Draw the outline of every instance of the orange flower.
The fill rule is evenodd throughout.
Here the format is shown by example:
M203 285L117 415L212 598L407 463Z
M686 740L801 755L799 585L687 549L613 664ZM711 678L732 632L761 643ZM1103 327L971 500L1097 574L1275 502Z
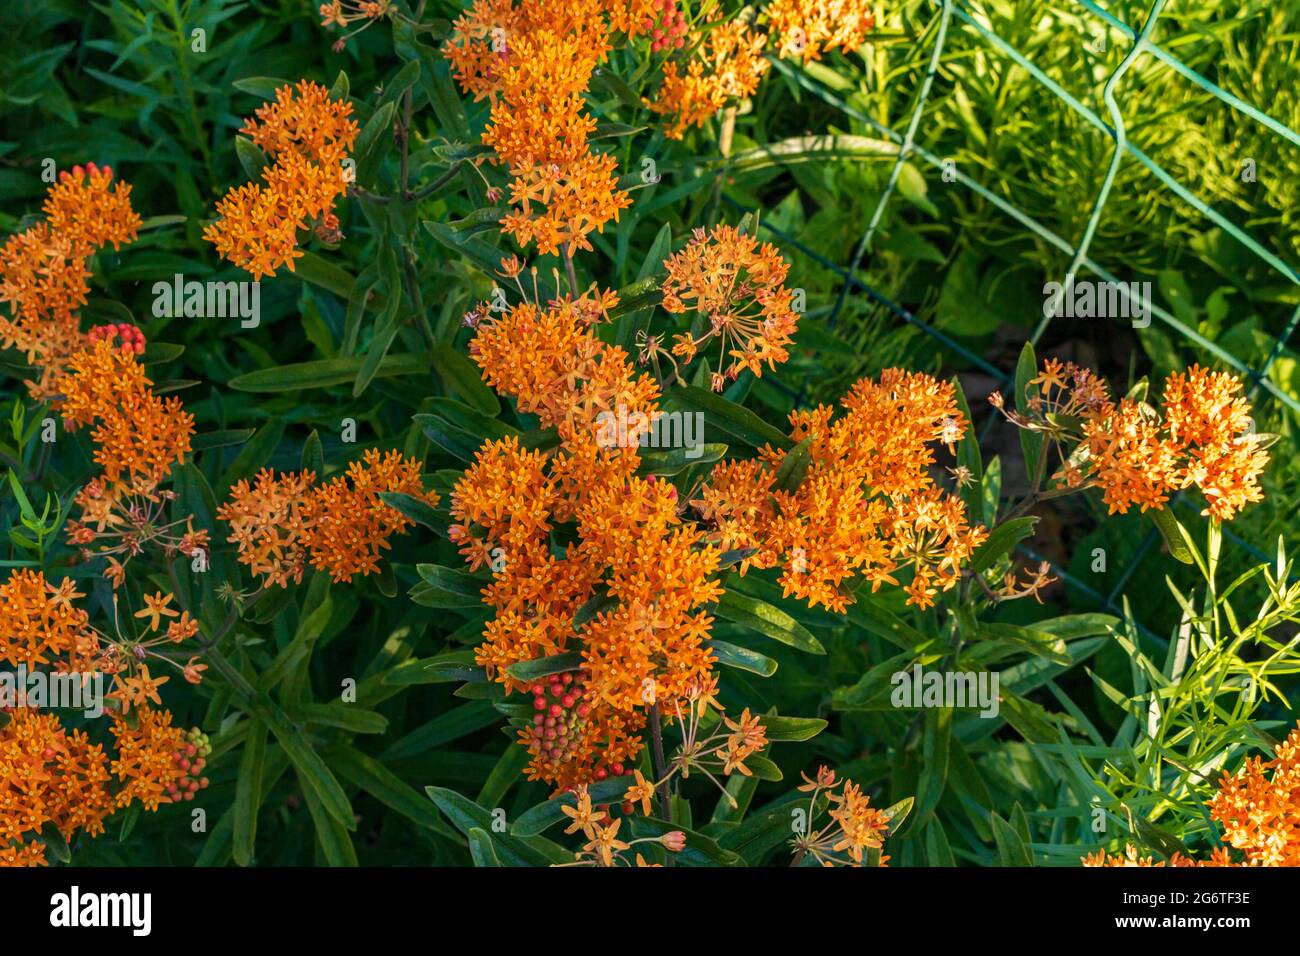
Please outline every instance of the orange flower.
M73 650L85 639L89 629L88 616L85 611L73 607L69 601L61 597L62 591L48 582L41 571L20 569L12 572L0 587L0 660L13 667L52 664L56 658ZM62 587L69 588L72 582L65 578Z
M529 546L541 543L551 528L550 517L556 502L555 483L545 473L545 457L541 452L523 450L514 436L487 443L476 453L475 462L456 483L452 492L450 514L458 522L449 528L449 536L474 571L484 564L511 563L524 559Z
M277 478L270 469L263 469L256 477L254 485L250 486L247 480L241 480L231 489L229 499L218 508L217 517L230 525L233 533L227 540L237 545L240 563L248 565L253 574L262 576L265 584L287 587L290 581L300 583L306 561L310 525L304 514L308 490L315 482L314 472L286 473Z
M900 569L913 569L907 602L925 608L939 591L952 589L960 578L960 568L988 534L982 527L969 525L963 501L933 486L928 468L935 462L931 444L955 442L966 427L956 407L953 386L923 374L886 369L877 383L863 378L840 402L846 413L832 423L833 410L826 406L790 414L793 440L807 443L808 467L796 488L776 488L776 476L789 453L764 448L759 461L721 463L693 504L711 528L708 538L723 550L754 549L739 568L784 566L779 580L785 593L843 613L851 597L842 587L859 574L877 589L883 584L898 584L894 576Z
M770 369L789 359L787 349L799 320L792 308L793 293L783 285L789 268L773 245L762 243L731 226L721 225L708 232L697 228L690 244L664 262L668 274L662 285L664 309L672 313L695 311L708 320L709 328L702 336L679 339L672 352L689 360L701 346L715 337L719 339L718 369L734 380L743 368L760 377L765 362Z
M109 167L99 168L92 162L85 167L75 166L71 172L62 172L58 183L51 187L43 206L50 228L68 241L76 253L87 256L97 248L110 244L117 250L124 243L134 241L143 220L132 209L130 202L131 185L120 183L109 189L114 172Z
M135 238L141 221L129 203L130 187L120 183L110 189L112 169L100 169L93 164L62 172L59 182L51 186L44 204L47 219L8 239L0 250L0 301L9 304L11 317L0 316L0 346L22 350L28 362L40 370L40 377L28 386L35 398L45 401L58 395L57 382L72 355L87 346L87 338L78 328L77 312L87 301L89 275L88 259L98 247L111 243L115 248Z
M593 836L595 826L607 818L607 814L602 810L593 810L591 799L586 785L579 785L576 789L576 807L561 805L561 812L570 818L571 822L564 832L570 834L580 831L589 837Z
M743 776L752 776L752 771L744 764L744 760L766 748L768 744L765 729L759 719L746 708L737 722L724 717L724 725L733 732L727 736L724 754L724 772L728 774L738 770Z
M137 710L134 722L130 723L117 714L112 714L111 732L116 742L116 756L111 765L112 771L122 785L114 800L119 809L139 800L148 811L155 810L161 802L170 802L167 792L185 775L177 756L186 745L186 733L173 725L170 711L142 707Z
M1249 759L1236 775L1223 774L1218 791L1209 804L1211 816L1224 825L1224 840L1235 849L1243 852L1248 866L1300 866L1300 830L1296 827L1300 814L1300 725L1275 750L1275 758L1266 762L1257 757Z
M349 582L355 574L368 575L378 570L378 561L382 551L391 548L388 538L414 524L404 514L383 503L379 496L383 492L401 492L418 498L433 506L437 501L437 494L423 492L420 479L421 470L418 462L407 460L396 450L383 454L376 449L367 449L361 462L351 462L346 473L310 491L302 508L302 517L309 530L307 539L313 566L329 572L334 580Z
M419 463L406 460L399 452L368 449L361 460L352 462L345 473L322 485L316 485L314 472L287 473L277 478L271 470L262 470L251 487L245 480L232 487L230 499L218 509L217 516L231 525L233 533L227 540L237 544L240 562L262 577L264 586L299 583L308 555L314 568L328 571L335 581L350 581L355 574L368 575L378 570L380 553L389 548L388 538L413 524L400 512L383 503L379 496L385 492L401 492L435 505L439 496L422 491Z
M319 14L322 19L322 26L327 27L334 25L345 27L356 21L365 21L355 30L339 38L333 45L334 52L339 52L344 48L346 41L382 18L393 13L392 0L331 0L319 6Z
M889 831L889 819L884 811L869 806L869 799L853 782L845 781L840 794L830 796L835 805L829 812L829 817L840 826L840 838L832 845L833 851L845 851L855 863L861 864L864 850L881 848L883 838Z
M624 796L624 802L634 805L638 803L641 805L641 812L645 815L650 815L652 811L652 805L656 794L654 785L645 779L639 769L634 771L635 783L629 787Z
M825 53L837 47L846 54L860 47L875 24L870 2L866 0L773 0L764 10L770 25L779 36L779 56L784 57L799 57L806 63L820 58Z
M669 60L663 66L663 83L654 101L649 104L651 111L671 117L672 121L664 132L670 139L681 139L689 127L703 127L706 121L731 102L752 96L771 64L762 56L766 38L738 19L718 23L715 16L700 34L691 38L693 52L685 62L684 69L675 61Z
M273 274L282 265L294 270L294 260L302 255L297 243L297 232L310 227L313 221L330 219L335 200L346 192L350 181L344 162L360 129L351 118L351 104L330 99L324 86L302 79L296 86L277 89L275 102L260 107L242 130L274 160L261 171L265 185L249 184L235 188L216 204L220 219L204 229L204 238L215 245L219 254L248 271L254 278Z
M570 3L558 4L544 0L474 0L472 6L453 23L451 34L444 46L444 55L452 65L453 74L462 88L477 100L497 97L504 85L506 70L523 59L518 42L536 31L544 31L563 37L583 33L582 46L593 51L601 49L610 33L617 32L633 37L647 31L655 0L574 0Z
M605 11L620 8L626 18L626 6L589 0L560 5L529 0L515 7L492 0L480 0L458 22L444 50L464 88L479 98L493 98L490 120L482 141L493 148L497 161L509 168L511 210L500 222L522 247L535 243L540 254L593 249L587 236L618 216L632 201L618 185L614 157L593 152L588 142L596 121L584 112L583 97L595 69L610 51Z
M838 780L833 769L821 766L815 779L802 775L806 782L797 789L802 792L811 794L806 814L806 826L790 842L796 853L796 863L806 855L824 867L863 865L864 851L880 849L890 829L890 815L885 811L871 807L869 799L853 781ZM818 799L824 790L828 805L829 823L820 827L814 827L814 820L818 814ZM878 864L883 866L889 858L881 855Z
M309 80L300 80L295 87L285 86L277 89L275 102L264 104L255 111L255 118L247 119L241 132L250 137L257 146L276 159L296 154L322 165L338 165L351 148L359 131L357 123L350 118L352 110L350 102L330 100L328 91L324 87Z
M597 418L603 413L644 416L647 429L657 408L658 389L651 377L635 374L626 351L603 342L590 329L594 299L587 295L578 298L564 297L543 310L530 303L521 303L499 317L481 323L470 349L472 358L482 368L484 379L498 391L516 398L520 411L537 413L543 426L555 426L566 441L582 435L595 438ZM618 301L605 295L599 300L601 309L607 309ZM629 444L634 444L638 434L629 435Z
M170 712L140 709L132 725L114 713L109 727L116 749L110 756L101 744L92 744L86 732L65 730L57 716L42 714L28 708L16 708L0 730L0 865L45 865L43 846L33 841L45 825L54 826L69 842L78 831L92 837L103 832L105 818L139 800L150 812L179 792L177 784L187 778L180 764L187 761L187 736L172 726Z
M1145 512L1148 508L1162 508L1172 491L1178 452L1176 444L1162 435L1159 421L1153 412L1126 398L1107 414L1087 421L1084 426L1084 435L1095 479L1103 490L1103 497L1111 513L1123 513L1136 504Z
M623 819L619 819L606 826L595 825L590 841L584 848L586 852L595 855L603 866L608 867L614 866L615 854L631 848L629 844L616 838Z
M1166 381L1163 396L1164 413L1171 440L1183 449L1185 457L1176 477L1183 487L1198 486L1205 496L1208 506L1204 513L1220 520L1230 520L1246 505L1263 499L1258 480L1269 459L1261 444L1261 437L1253 432L1249 403L1241 396L1242 384L1236 377L1226 373L1209 371L1195 365L1185 373L1173 373Z
M94 458L102 467L109 482L137 478L149 483L161 482L189 451L194 418L183 410L179 398L159 399L153 392L135 354L102 339L90 349L78 352L68 361L69 373L58 382L64 397L58 409L70 429L98 422L91 435L97 446Z
M1268 461L1263 436L1255 434L1240 380L1227 373L1210 372L1198 366L1167 377L1160 409L1132 397L1111 403L1105 384L1090 371L1049 358L1043 363L1043 371L1029 383L1037 388L1024 413L1008 410L998 400L995 404L1016 426L1040 432L1061 446L1064 460L1052 479L1068 490L1099 486L1110 513L1125 513L1132 506L1161 509L1176 490L1195 486L1201 489L1208 505L1202 513L1218 520L1230 520L1246 505L1263 499L1259 479ZM1077 443L1072 453L1067 446Z
M103 820L114 811L116 801L108 788L110 776L102 746L90 743L85 731L67 731L57 717L21 707L12 711L0 732L0 848L35 838L46 824L52 825L68 840L79 830L90 836L103 832ZM28 865L43 865L43 856L28 851L19 855ZM20 863L17 855L12 863Z

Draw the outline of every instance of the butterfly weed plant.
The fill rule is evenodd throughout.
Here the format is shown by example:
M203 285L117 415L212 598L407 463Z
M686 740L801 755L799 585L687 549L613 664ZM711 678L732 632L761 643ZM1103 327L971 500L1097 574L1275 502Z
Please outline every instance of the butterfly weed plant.
M1300 597L1283 533L1266 559L1227 574L1224 538L1264 502L1286 435L1259 431L1245 382L1203 360L1120 379L1024 345L1009 386L979 392L881 318L843 334L828 322L834 291L817 256L841 259L823 224L852 241L861 185L880 189L898 149L859 130L785 133L789 70L847 77L918 38L861 0L778 0L762 5L631 0L322 3L312 19L297 4L154 1L97 6L77 41L58 3L16 24L48 49L0 72L44 75L48 96L17 83L5 97L0 314L11 428L0 445L6 549L0 569L0 862L8 864L473 864L478 866L1284 865L1297 862L1298 732L1291 709ZM1072 612L1061 599L1060 569L1035 556L1044 525L1083 513L1094 526L1136 521L1190 574L1167 579L1178 623L1160 635L1122 606ZM891 222L885 248L905 286L925 270L952 266L941 209L920 225ZM58 126L45 145L10 121L40 114ZM1002 457L1023 464L1024 484L1003 488ZM844 353L874 350L866 375Z

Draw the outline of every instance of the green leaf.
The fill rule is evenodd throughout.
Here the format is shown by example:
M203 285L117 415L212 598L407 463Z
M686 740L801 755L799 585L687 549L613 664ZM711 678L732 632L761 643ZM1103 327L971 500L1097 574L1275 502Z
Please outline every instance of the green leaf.
M300 728L292 724L280 709L262 693L256 706L259 715L265 721L290 760L307 796L317 801L324 812L344 829L350 830L356 827L353 809L344 791L328 767L309 742ZM322 828L318 825L318 835Z
M811 440L811 435L788 451L776 473L773 486L774 490L790 493L794 493L802 483L811 462L809 448Z
M301 704L288 709L289 717L310 725L336 728L358 734L384 734L388 728L388 719L375 711L363 709L353 704L348 704L337 701L328 704L316 703Z
M822 655L826 653L824 647L805 627L784 611L768 603L728 589L720 597L715 610L717 616L754 630L770 638L808 653Z
M507 668L507 673L513 678L520 681L529 681L539 678L575 670L582 665L582 654L575 652L566 652L517 663Z
M412 788L378 761L351 747L342 747L331 752L331 759L340 774L349 781L417 825L446 834L446 828L431 805Z
M232 85L236 89L267 100L274 100L277 90L284 87L292 88L293 84L290 80L271 77L249 77L234 81Z
M323 446L317 430L313 429L304 443L301 455L300 466L303 470L309 470L319 477L323 475L325 466L324 459Z
M255 434L255 429L235 429L206 432L195 436L191 442L191 448L194 453L215 448L227 447L242 444Z
M471 681L481 682L487 680L485 669L473 663L474 655L472 648L444 653L431 658L409 660L384 674L380 682L389 686L406 686L420 684Z
M383 754L383 759L388 763L416 756L501 722L501 716L490 701L472 701L451 708L411 731L391 745Z
M547 866L554 863L572 862L573 854L549 840L523 833L517 833L513 827L509 836L495 832L494 843L498 856L505 866ZM455 791L445 788L431 786L426 788L426 793L458 830L467 835L470 829L477 828L494 832L492 813Z
M681 866L743 866L745 862L740 855L731 850L725 849L712 839L692 829L654 817L636 815L630 818L629 831L636 839L659 838L672 831L681 831L685 836L685 848L679 853L671 855L675 864Z
M358 183L371 183L384 152L392 143L393 139L390 133L397 107L393 101L380 105L362 128L356 142L354 154L357 158L356 179Z
M347 829L330 813L324 805L321 794L317 789L307 785L301 773L298 780L304 783L304 798L315 826L317 839L327 865L334 867L354 867L358 865L355 850Z
M451 346L440 346L432 351L430 358L435 375L448 390L472 408L488 416L496 417L500 412L500 403L495 394L482 380L478 367L466 356Z
M990 811L989 820L997 849L999 865L1010 867L1033 867L1033 858L1032 853L1018 832L1008 822L995 812Z
M464 257L481 271L496 280L503 256L500 250L481 239L458 231L447 224L426 219L423 224L433 238L458 256Z
M236 864L247 867L254 861L257 818L260 807L268 728L262 721L252 718L240 760L233 810L233 821L232 853Z
M394 103L421 78L421 65L419 60L409 60L389 82L384 85L384 91L379 103Z
M268 164L268 160L264 152L250 140L243 136L236 136L236 151L237 157L246 175L249 180L258 180L261 176L263 170Z
M654 475L664 477L674 476L693 466L712 463L721 460L727 453L728 445L720 443L711 443L690 447L667 449L640 448L638 451L641 463L637 471L638 475Z
M716 638L712 638L706 643L713 651L716 658L719 663L766 677L772 676L779 667L776 661L762 654Z
M350 300L357 280L345 270L311 252L306 252L294 262L294 274L303 280L331 292L346 301ZM377 310L382 310L387 307L385 299L378 296L370 300L370 305Z
M409 494L400 492L381 492L379 496L384 503L393 508L409 519L434 531L445 531L446 515L439 515L437 510L426 501Z
M496 854L491 837L486 830L478 827L471 827L467 835L469 850L475 867L500 867L501 863Z
M1037 362L1033 345L1026 341L1018 360L1015 378L1015 407L1021 414L1030 415L1030 400L1037 395L1038 388L1029 384L1031 380L1037 376ZM1032 483L1039 471L1040 463L1044 450L1045 439L1042 433L1023 428L1017 428L1019 436L1027 474Z
M857 591L854 603L849 605L846 614L848 621L895 644L899 647L910 650L919 650L930 645L934 639L907 624L877 602L868 585L861 585Z
M529 761L530 757L527 749L512 742L507 744L499 760L485 781L476 799L477 804L488 806L498 806L511 786L523 776L523 772Z
M816 736L828 726L828 722L820 718L790 717L773 715L759 716L769 741L806 741Z
M534 806L519 816L510 827L510 832L513 836L526 837L540 834L553 825L567 819L562 807L577 808L577 799L574 793L563 793ZM627 779L613 778L588 784L588 794L593 805L620 801L631 784Z
M1194 563L1194 556L1187 543L1185 530L1169 508L1152 508L1147 511L1156 527L1160 532L1172 556L1181 563L1190 565Z
M467 573L433 564L422 563L415 565L425 587L418 585L412 589L412 599L419 598L418 602L423 606L443 608L476 607L483 603L482 589L487 582Z
M769 444L778 449L789 449L794 443L784 434L747 409L707 390L692 386L678 386L668 390L664 397L664 403L679 410L704 413L707 426L722 432L748 447L757 448Z
M337 357L257 370L236 377L227 384L238 391L266 393L283 392L326 387L354 382L364 361L362 357ZM428 374L428 358L419 354L387 355L374 375L380 378L408 375Z
M1025 516L1006 521L992 529L984 543L977 548L970 560L968 567L971 572L980 573L990 568L1001 558L1009 554L1020 541L1031 536L1038 520L1037 516Z

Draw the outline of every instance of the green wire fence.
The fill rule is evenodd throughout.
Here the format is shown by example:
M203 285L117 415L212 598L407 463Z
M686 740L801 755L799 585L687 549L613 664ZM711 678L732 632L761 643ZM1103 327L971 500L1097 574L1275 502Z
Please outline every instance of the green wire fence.
M847 265L836 264L787 233L762 221L759 226L837 275L841 283L828 322L833 327L849 296L858 292L1007 387L1014 384L1014 373L996 366L874 288L860 273L906 162L914 157L945 171L945 177L960 183L1070 258L1066 275L1071 281L1083 269L1123 290L1125 286L1090 254L1097 228L1121 166L1127 159L1139 162L1164 186L1292 284L1300 286L1297 270L1187 188L1129 140L1117 98L1125 75L1142 56L1154 57L1229 107L1300 147L1300 134L1201 75L1156 42L1157 28L1167 0L1152 0L1139 27L1126 23L1090 0L1072 0L1107 27L1122 34L1131 45L1103 83L1101 94L1107 119L1088 107L991 29L980 12L962 0L926 0L939 16L927 68L921 79L907 127L901 133L851 105L802 70L773 58L772 67L821 101L869 127L898 148L883 192ZM1111 157L1082 234L1073 243L915 142L954 21L956 26L980 38L1034 78L1114 144ZM1261 390L1293 412L1300 413L1300 403L1267 376L1300 321L1300 307L1292 313L1261 366L1256 369L1154 303L1148 303L1151 315L1173 331L1248 379L1250 396ZM1052 572L1108 612L1122 613L1123 589L1160 537L1152 528L1118 574L1115 585L1104 594L1055 564ZM1057 310L1047 308L1028 341L1037 345ZM1247 542L1225 530L1225 537L1260 561L1269 558ZM1159 641L1165 640L1138 621L1140 631ZM1042 556L1022 545L1021 552L1037 562ZM1183 498L1174 505L1195 511L1195 506ZM807 390L802 388L794 400L801 403Z

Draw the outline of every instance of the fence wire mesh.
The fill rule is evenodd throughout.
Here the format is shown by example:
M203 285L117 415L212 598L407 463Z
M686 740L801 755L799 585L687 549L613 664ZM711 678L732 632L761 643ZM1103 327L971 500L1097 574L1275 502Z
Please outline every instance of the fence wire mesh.
M1014 386L1014 369L1000 368L873 286L863 270L906 162L917 158L971 191L1069 258L1068 278L1086 273L1123 288L1115 273L1102 264L1104 250L1094 249L1097 230L1123 162L1137 162L1147 169L1158 182L1291 284L1300 286L1300 271L1179 181L1128 138L1120 102L1124 75L1144 56L1154 57L1216 100L1299 147L1300 133L1186 65L1156 39L1167 0L1152 0L1140 25L1128 24L1091 0L1071 0L1105 28L1119 34L1128 45L1122 60L1107 75L1099 90L1106 116L1089 107L992 29L986 16L964 0L926 0L937 21L921 35L931 38L928 64L917 85L907 126L899 131L854 106L799 67L774 58L771 65L805 91L851 119L860 122L897 147L890 174L861 236L846 263L835 263L789 233L760 219L759 228L787 247L793 247L837 276L841 285L826 322L833 328L850 296L861 295L932 339L972 367L992 376L1004 389ZM1017 65L1111 142L1111 156L1081 235L1072 240L1060 234L925 147L916 142L953 29L966 31ZM1261 365L1252 365L1182 321L1168 309L1150 301L1150 314L1175 334L1245 377L1250 398L1278 402L1294 413L1300 413L1300 402L1267 376L1300 322L1300 307L1292 312ZM1152 527L1118 572L1114 586L1100 591L1052 561L1053 573L1105 611L1123 614L1124 590L1142 561L1161 539ZM1260 549L1225 528L1224 538L1257 560L1270 560ZM1037 347L1052 319L1047 309L1028 340ZM1132 611L1140 632L1163 641L1144 621L1138 606ZM1184 497L1176 496L1172 505L1193 515L1200 509ZM1045 560L1034 548L1022 545L1018 550L1033 561ZM792 396L797 405L805 402L807 382ZM997 420L991 415L981 439Z

